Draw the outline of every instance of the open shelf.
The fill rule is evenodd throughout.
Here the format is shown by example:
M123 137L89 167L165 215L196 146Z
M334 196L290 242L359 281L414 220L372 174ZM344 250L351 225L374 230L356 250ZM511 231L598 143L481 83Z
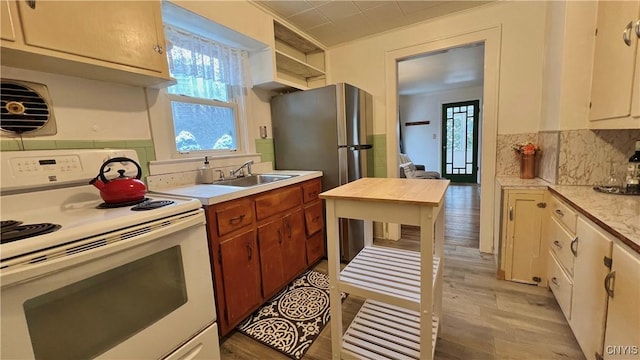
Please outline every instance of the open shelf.
M324 72L285 53L278 50L276 50L276 63L278 70L288 72L306 79L309 78L326 75Z
M371 359L387 358L392 359L420 359L420 312L410 310L368 299L365 302L345 333L342 342L342 353L344 358ZM432 351L431 358L433 358L439 325L439 318L432 316Z
M420 284L420 253L412 251L373 246L364 248L340 273L340 290L355 295L395 303L412 310L419 311L421 291ZM432 269L433 279L433 287L435 287L438 273L441 269L439 257L434 256Z

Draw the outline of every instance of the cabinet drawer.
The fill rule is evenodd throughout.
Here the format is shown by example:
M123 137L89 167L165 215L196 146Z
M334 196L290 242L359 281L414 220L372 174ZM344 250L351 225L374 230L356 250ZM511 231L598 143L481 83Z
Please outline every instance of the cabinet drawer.
M241 200L237 201L233 201L227 204L225 204L216 209L216 215L218 235L222 236L250 224L254 223L253 203L249 200Z
M308 203L318 199L318 195L321 191L321 183L320 179L316 179L303 183L302 187L303 191L303 202Z
M307 236L313 235L315 233L323 229L324 224L323 221L323 213L322 202L318 202L304 209L306 230Z
M302 202L302 192L300 186L294 186L285 188L273 190L266 194L256 197L255 201L256 205L256 211L257 219L261 220L278 213L299 206Z
M553 251L549 251L549 260L548 273L549 285L559 305L567 320L570 320L571 310L571 301L573 284L571 280L562 269L556 258L553 254Z
M575 257L571 247L576 245L571 243L576 239L575 238L561 226L556 218L552 218L550 222L549 234L550 248L555 254L560 263L567 271L571 275L573 275L574 261Z
M568 229L572 233L570 234L575 234L576 230L577 214L571 207L567 205L559 199L553 196L551 202L551 207L552 217L556 219Z
M325 253L324 243L324 232L321 231L306 240L306 249L307 263L310 265L314 263L318 260L323 257Z

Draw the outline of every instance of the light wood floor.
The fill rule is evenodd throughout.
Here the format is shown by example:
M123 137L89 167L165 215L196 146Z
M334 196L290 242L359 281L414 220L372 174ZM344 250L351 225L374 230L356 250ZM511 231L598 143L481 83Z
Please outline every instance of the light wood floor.
M436 347L436 359L457 359L461 360L482 359L515 359L521 360L585 359L552 294L546 288L495 280L496 269L492 255L480 253L477 248L477 227L479 215L479 188L475 186L463 186L451 185L447 194L445 245L443 300L443 316L441 320L441 329ZM282 354L247 337L238 331L226 338L221 345L222 360L243 359L289 359ZM327 325L305 355L304 360L323 360L331 358L331 341L330 326ZM415 250L419 249L417 228L403 226L401 241L374 240L375 245L396 247ZM365 300L351 295L343 303L343 329L347 327ZM316 271L327 272L326 259L315 267ZM464 230L462 225L467 223L474 224ZM474 239L470 239L472 233L476 234Z

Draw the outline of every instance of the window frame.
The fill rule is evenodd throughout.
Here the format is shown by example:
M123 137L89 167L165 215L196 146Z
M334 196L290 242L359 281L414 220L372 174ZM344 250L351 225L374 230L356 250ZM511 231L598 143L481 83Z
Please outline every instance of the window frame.
M168 87L160 89L157 94L164 121L155 118L157 117L150 114L152 127L156 125L156 129L152 129L152 136L157 148L156 153L163 153L169 155L169 159L199 159L205 156L214 157L225 157L248 156L253 155L249 146L249 140L248 116L251 108L249 89L240 88L243 97L239 99L234 95L234 89L240 85L232 85L227 83L231 101L227 102L224 101L179 94L169 93ZM211 149L187 151L178 151L176 144L175 126L173 116L172 101L232 108L234 115L236 149ZM180 24L169 21L164 22L183 31L240 51L248 51L240 47L231 46L196 31L183 29ZM147 92L150 99L153 93ZM250 78L251 74L242 74Z
M179 157L201 157L207 155L213 156L245 153L243 137L241 126L242 124L241 117L239 113L240 107L237 102L226 102L222 101L176 94L170 93L165 89L163 95L166 99L167 107L167 113L171 120L171 130L173 142L172 150ZM232 109L234 117L235 139L236 145L236 149L211 149L187 151L181 151L177 149L175 141L176 136L172 104L173 101L178 102L228 108Z

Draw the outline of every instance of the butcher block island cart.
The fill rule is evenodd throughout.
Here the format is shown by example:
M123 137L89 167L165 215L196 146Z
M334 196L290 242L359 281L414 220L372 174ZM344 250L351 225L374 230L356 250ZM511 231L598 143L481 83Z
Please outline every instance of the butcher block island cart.
M442 306L442 287L444 244L444 196L449 184L448 180L403 179L387 178L363 178L319 194L326 202L327 241L330 290L332 348L332 359L353 358L432 359L437 337ZM373 246L373 221L420 226L420 252ZM339 248L339 218L360 219L365 220L365 247L341 272ZM341 291L367 299L345 333L342 329Z

